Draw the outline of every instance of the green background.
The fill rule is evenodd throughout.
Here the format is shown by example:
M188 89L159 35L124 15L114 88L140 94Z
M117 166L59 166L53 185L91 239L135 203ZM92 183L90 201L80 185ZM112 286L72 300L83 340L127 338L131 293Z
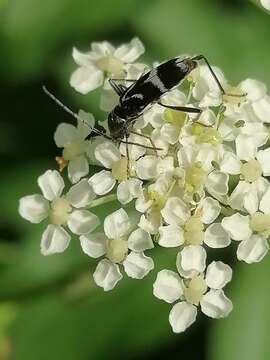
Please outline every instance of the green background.
M259 79L270 86L270 16L255 4L244 0L180 0L139 1L127 0L46 0L0 0L0 152L1 162L0 185L0 360L37 360L160 359L239 360L269 360L270 353L270 255L259 264L249 265L234 262L235 248L220 254L234 267L234 278L227 291L234 304L234 310L227 319L215 321L199 315L197 323L183 334L173 334L168 323L170 305L158 301L151 293L156 270L166 267L174 269L175 250L156 249L153 254L157 269L143 281L123 280L111 293L105 293L94 284L90 274L96 264L81 252L77 238L73 240L66 253L49 257L42 257L39 252L39 242L44 225L32 225L21 220L17 212L18 200L21 196L38 191L35 178L47 169L55 167L54 158L57 153L53 140L53 133L58 123L73 121L44 95L40 87L45 84L67 104L75 110L80 108L93 113L101 120L105 117L99 110L98 90L85 96L75 93L68 83L70 74L75 68L71 56L72 45L86 50L92 41L108 40L116 44L128 41L137 34L146 45L145 61L164 60L182 53L206 55L212 64L220 66L233 84L248 77ZM102 217L113 208L96 209ZM220 252L212 254L218 260Z

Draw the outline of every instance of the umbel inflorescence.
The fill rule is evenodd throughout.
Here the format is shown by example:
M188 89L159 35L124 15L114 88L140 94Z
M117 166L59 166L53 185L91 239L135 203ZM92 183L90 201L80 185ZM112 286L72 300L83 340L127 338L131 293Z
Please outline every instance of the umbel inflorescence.
M232 268L221 261L207 261L207 255L213 249L225 248L233 242L238 242L236 257L248 264L261 261L269 249L267 241L270 231L270 185L267 178L270 174L270 150L269 146L270 99L267 95L265 84L248 78L233 88L227 81L220 69L212 67L226 93L222 94L206 65L200 65L190 73L180 86L162 96L162 103L200 108L201 114L188 114L154 104L138 118L134 125L137 135L132 133L127 141L147 146L128 145L128 158L125 144L118 144L92 132L95 122L94 116L80 110L77 119L77 126L61 122L54 135L55 144L63 153L57 160L61 171L67 171L71 186L66 186L59 170L48 170L37 179L41 193L20 198L19 211L22 217L33 223L45 222L44 231L41 237L41 251L44 256L62 252L69 246L71 235L79 237L82 251L98 261L93 275L94 281L106 291L112 290L125 274L134 279L141 279L154 269L154 247L177 248L176 269L164 269L157 274L153 287L154 296L173 305L168 318L174 332L183 332L195 321L198 309L211 318L221 318L227 316L232 309L232 304L222 290L232 278ZM73 57L78 67L71 76L70 84L78 92L85 94L102 86L100 104L105 120L98 123L107 131L106 114L118 103L118 98L108 82L108 78L123 79L137 79L150 68L137 60L144 51L144 45L135 37L131 42L116 48L106 41L92 44L90 51L83 53L74 48ZM95 206L101 206L109 201L118 201L118 209L105 217L103 224L94 212ZM123 80L122 84L129 86L129 82ZM140 135L151 137L151 144L148 139ZM99 168L95 174L90 170ZM152 143L156 149L148 148Z

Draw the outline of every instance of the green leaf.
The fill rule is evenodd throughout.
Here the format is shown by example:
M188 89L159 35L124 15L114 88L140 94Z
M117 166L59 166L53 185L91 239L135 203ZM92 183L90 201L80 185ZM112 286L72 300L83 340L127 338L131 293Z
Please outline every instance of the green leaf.
M269 360L270 348L269 336L270 330L270 286L269 275L270 259L269 254L261 263L249 265L242 263L236 268L231 287L230 297L234 305L233 311L228 318L217 321L213 320L212 330L208 339L210 354L210 359L217 360L240 360L238 359L252 360L256 359L261 360Z

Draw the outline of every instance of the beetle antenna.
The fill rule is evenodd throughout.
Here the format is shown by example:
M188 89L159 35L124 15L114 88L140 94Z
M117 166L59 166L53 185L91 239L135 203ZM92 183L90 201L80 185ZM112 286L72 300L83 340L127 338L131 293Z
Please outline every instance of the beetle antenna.
M69 114L76 119L81 121L86 124L86 122L75 113L68 107L64 104L54 95L47 89L45 85L43 85L42 88L46 95L49 97L59 106L65 111ZM91 129L93 132L106 138L112 140L112 138L98 130L89 126L89 124L87 124Z

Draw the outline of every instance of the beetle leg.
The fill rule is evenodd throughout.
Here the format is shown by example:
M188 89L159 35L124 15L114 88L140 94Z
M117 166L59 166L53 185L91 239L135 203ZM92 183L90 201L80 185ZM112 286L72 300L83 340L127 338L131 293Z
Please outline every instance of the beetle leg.
M203 111L201 109L197 108L182 106L176 106L164 104L160 102L156 102L160 105L166 108L167 108L179 111L190 113L195 113L199 114Z
M158 149L156 148L154 143L151 137L137 132L132 130L132 131L129 132L142 137L148 139L151 144L153 149L155 152L156 156L158 156L157 151Z

